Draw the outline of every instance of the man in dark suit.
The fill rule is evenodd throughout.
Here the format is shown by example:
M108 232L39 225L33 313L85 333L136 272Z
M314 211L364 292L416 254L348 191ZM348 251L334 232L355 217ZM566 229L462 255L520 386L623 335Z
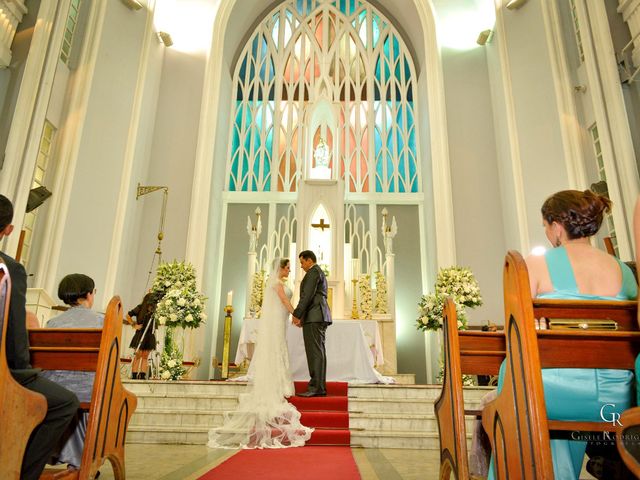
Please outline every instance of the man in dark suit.
M11 257L0 251L0 261L7 266L11 281L10 307L6 335L6 352L8 365L12 375L23 387L41 394L47 398L48 410L44 420L33 432L27 445L22 466L21 479L37 480L45 465L57 445L60 438L79 408L79 401L74 394L61 386L40 376L39 369L33 369L30 364L29 347L26 326L26 273L24 267ZM0 195L0 241L12 232L13 206L7 197Z
M327 326L332 323L331 315L327 301L327 282L324 272L316 263L316 256L311 250L305 250L299 254L300 264L306 274L301 283L299 302L292 315L294 324L302 328L308 367L310 375L310 380L306 392L297 395L304 397L326 396L326 366L325 335Z

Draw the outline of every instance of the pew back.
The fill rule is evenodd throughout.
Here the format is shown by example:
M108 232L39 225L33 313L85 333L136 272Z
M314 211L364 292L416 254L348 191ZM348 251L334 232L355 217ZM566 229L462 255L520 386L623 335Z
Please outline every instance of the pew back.
M1 333L0 350L0 433L0 464L2 468L3 478L18 480L20 476L22 461L28 440L33 430L45 417L47 410L47 401L43 395L26 389L14 380L9 369L6 354L6 339L9 320L9 311L11 291L10 277L6 266L0 262L0 329Z
M443 308L443 354L444 366L442 391L434 406L439 431L440 451L440 480L449 479L452 473L457 480L469 478L469 469L467 459L467 450L463 395L462 374L459 358L459 343L457 319L455 304L451 298L446 297Z
M483 425L489 436L495 456L497 478L506 478L507 472L513 474L515 468L521 470L522 478L553 478L548 430L612 431L612 423L598 422L547 421L541 374L541 368L559 367L633 369L636 355L640 352L640 334L635 323L637 304L633 302L578 302L570 300L532 301L526 264L518 252L509 252L506 259L504 274L506 368L501 392L496 400L488 405L483 412ZM534 319L542 316L553 318L609 319L625 325L625 331L581 331L567 330L535 331Z
M83 405L89 409L89 417L81 466L77 473L79 480L92 478L106 459L110 460L116 479L125 479L124 448L127 426L136 407L137 400L135 395L123 388L120 378L120 338L123 312L119 297L114 297L109 303L105 317L103 329L35 329L29 331L31 357L33 365L44 369L96 371L90 405Z

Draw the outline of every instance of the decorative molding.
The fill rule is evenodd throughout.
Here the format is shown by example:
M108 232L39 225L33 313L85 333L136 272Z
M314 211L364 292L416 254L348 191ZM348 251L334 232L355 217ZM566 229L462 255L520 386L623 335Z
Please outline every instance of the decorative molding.
M456 265L456 249L453 202L447 127L446 110L442 64L436 35L435 12L432 1L426 2L419 0L414 0L414 5L418 11L423 28L426 56L423 69L426 76L429 120L431 145L433 199L435 218L435 229L437 258L435 267ZM422 267L427 268L427 259L424 258ZM426 242L426 238L422 237L420 242Z
M584 154L581 141L582 132L579 124L574 97L575 92L571 85L572 80L569 72L557 3L553 2L541 2L541 5L552 74L558 106L558 116L565 161L570 188L583 190L589 187L584 161Z
M623 20L627 23L634 46L632 54L632 60L635 67L640 69L640 0L619 0L619 5L617 10L622 16Z
M13 221L15 225L23 226L27 200L32 181L43 126L57 64L69 2L67 0L58 2L44 2L38 10L38 20L35 26L18 96L5 150L5 162L0 179L0 190L12 197L15 212ZM17 250L19 235L12 235L7 238L6 251L13 253Z
M508 43L506 37L503 9L501 8L502 0L494 0L496 8L496 29L497 45L500 62L505 109L509 149L511 159L513 195L515 201L520 250L524 252L529 252L529 237L528 222L526 210L525 187L522 172L519 139L512 85L511 70L507 48Z
M12 58L11 46L15 36L18 24L21 22L23 17L28 11L26 6L24 0L0 0L0 68L5 68L9 66Z
M631 218L638 191L638 175L631 143L631 138L616 66L606 14L603 5L598 5L598 1L584 0L575 0L577 20L581 26L582 40L585 60L584 66L599 134L610 197L616 207L612 211L617 236L620 258L632 258L631 237L626 218ZM631 157L633 165L629 163L629 149L631 149ZM613 78L611 70L612 64L614 69ZM596 18L602 14L604 18Z
M62 129L59 139L59 148L57 152L58 164L53 190L61 193L52 198L42 243L43 249L39 255L37 272L39 276L38 284L49 291L54 291L57 287L57 269L61 254L65 223L68 211L73 182L87 109L91 83L95 69L99 45L99 41L105 16L106 2L92 2L87 22L87 29L94 34L87 36L87 42L83 49L79 63L82 67L77 70L67 107L69 112L74 112L73 118L75 123L70 123L66 128ZM55 59L57 63L59 49L56 50Z
M134 201L131 190L132 182L131 176L136 155L136 149L140 127L140 123L145 92L145 87L149 66L149 61L152 45L156 46L156 42L152 42L154 27L154 17L156 0L148 0L146 14L147 15L139 64L131 117L128 130L128 134L120 180L120 187L117 200L113 231L103 290L102 304L107 304L109 298L114 294L117 275L120 264L119 260L124 236L125 221L130 202ZM184 358L191 358L190 354Z

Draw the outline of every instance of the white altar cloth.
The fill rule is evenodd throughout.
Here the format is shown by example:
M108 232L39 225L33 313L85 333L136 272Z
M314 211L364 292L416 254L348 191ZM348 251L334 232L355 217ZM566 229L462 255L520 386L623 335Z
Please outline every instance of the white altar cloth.
M368 320L335 320L327 329L326 342L327 364L327 381L344 381L352 383L393 383L393 378L385 377L375 370L374 363L383 364L382 347L377 322ZM309 376L302 333L302 329L289 324L287 330L287 340L292 378L297 381L309 381ZM235 359L237 365L247 358L249 344L255 341L259 319L246 318L243 322Z

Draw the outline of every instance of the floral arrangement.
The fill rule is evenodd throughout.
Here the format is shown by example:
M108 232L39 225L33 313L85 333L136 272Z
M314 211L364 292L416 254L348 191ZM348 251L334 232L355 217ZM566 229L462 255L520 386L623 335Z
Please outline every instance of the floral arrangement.
M170 328L178 327L189 328L196 328L206 321L205 305L206 297L197 291L195 271L190 263L174 261L170 263L161 263L158 267L152 290L163 295L157 306L154 316L159 325L164 325Z
M473 308L482 305L482 299L477 281L469 268L461 267L449 267L439 271L436 281L434 293L423 295L418 305L419 316L416 322L416 328L420 330L438 330L442 328L442 320L444 300L447 296L451 296L455 302L458 324L458 329L463 330L467 328L467 317L465 307Z
M155 313L156 319L159 325L164 325L170 327L197 328L200 324L205 322L207 318L204 308L206 299L204 295L198 293L195 289L184 286L177 288L173 288L167 291L158 304Z
M258 318L260 317L264 294L265 278L265 270L259 270L253 274L250 297L250 303L249 307L250 311L254 312L255 317Z
M151 290L164 295L169 289L185 287L196 289L196 283L195 269L190 263L174 261L170 263L164 262L157 267L156 274Z
M435 289L439 294L452 296L455 302L471 308L479 306L483 303L478 283L470 269L465 267L450 267L445 269L440 270L436 280Z
M180 351L172 341L166 344L161 357L159 368L159 375L162 380L180 380L186 371L182 364L183 357Z
M371 282L371 278L370 274L360 274L358 281L358 289L360 302L360 306L361 318L368 319L372 318L372 299Z
M376 293L374 309L376 313L384 314L388 313L388 302L387 285L386 278L382 272L378 271L375 272L376 288Z
M442 322L444 302L446 296L435 293L423 295L419 303L418 308L420 316L417 320L417 328L420 330L437 330L442 328ZM463 305L456 302L456 308L458 328L460 330L466 329L467 323L466 311Z

